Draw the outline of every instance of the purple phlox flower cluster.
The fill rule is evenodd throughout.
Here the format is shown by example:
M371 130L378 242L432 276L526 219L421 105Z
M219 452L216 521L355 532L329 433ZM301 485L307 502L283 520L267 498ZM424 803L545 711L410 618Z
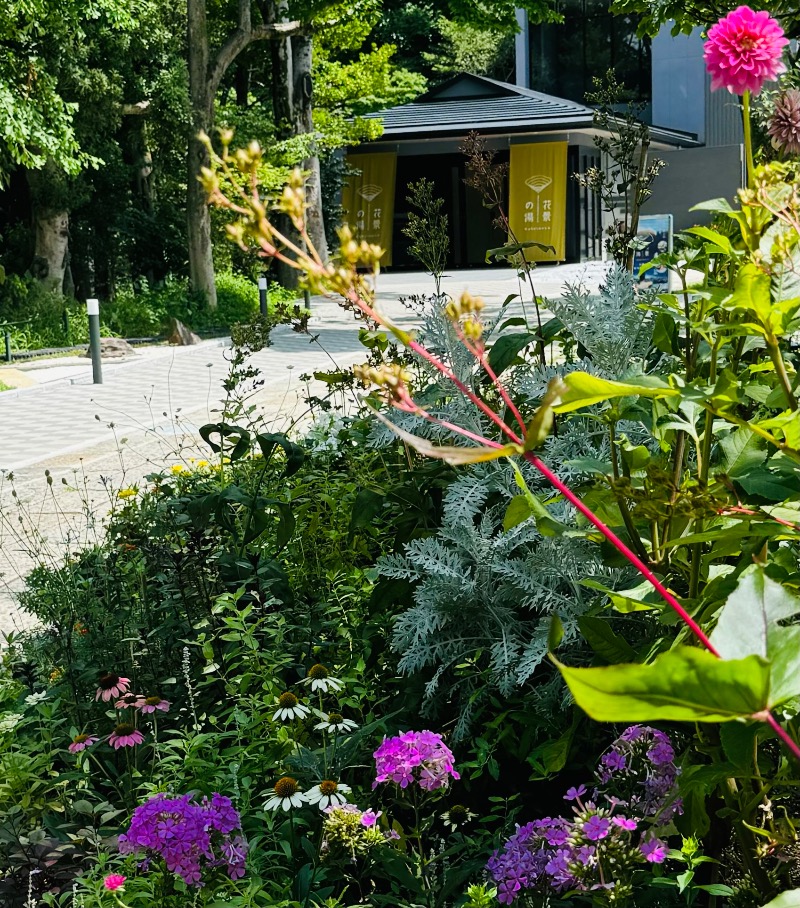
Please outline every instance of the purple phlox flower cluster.
M548 817L517 827L516 832L492 856L486 867L497 885L498 901L510 905L523 890L535 889L543 893L563 893L569 890L614 890L619 883L628 882L634 869L643 865L663 863L667 854L667 845L654 834L656 828L665 826L680 808L675 792L678 773L670 740L663 732L644 726L631 726L601 758L596 777L599 784L587 800L588 786L580 785L569 789L563 797L573 803L573 817Z
M641 817L654 818L658 825L666 825L675 815L682 813L682 804L677 795L677 779L680 771L675 762L675 752L668 735L657 729L647 726L635 725L628 728L602 757L596 776L606 800L617 804L624 806Z
M164 860L168 870L179 875L189 885L199 887L203 886L202 875L203 869L224 867L232 880L244 876L247 844L242 835L240 817L229 798L217 793L197 803L190 794L174 797L159 793L134 810L129 832L119 837L119 850L124 854L146 849L149 853L148 862L153 855L158 855Z
M454 757L440 735L429 731L414 732L410 731L397 736L385 739L374 754L376 766L376 778L372 788L383 782L392 781L404 789L413 783L417 783L422 789L429 791L447 787L451 778L458 780L460 776L454 767Z

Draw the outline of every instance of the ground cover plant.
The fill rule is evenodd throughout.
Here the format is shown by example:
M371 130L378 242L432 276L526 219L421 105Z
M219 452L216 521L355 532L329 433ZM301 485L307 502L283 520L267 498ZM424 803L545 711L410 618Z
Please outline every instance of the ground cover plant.
M200 432L209 454L154 473L137 487L117 489L105 539L61 564L34 570L21 602L43 625L5 647L0 668L0 894L10 905L343 906L625 905L793 908L800 888L798 821L800 770L800 407L793 335L800 329L800 171L787 137L787 101L776 106L776 160L749 149L748 184L735 199L709 202L717 221L685 232L679 252L658 259L676 275L677 293L638 292L622 247L598 294L570 286L559 301L537 300L535 323L486 318L481 299L441 297L433 258L434 295L417 302L421 326L413 335L390 323L377 308L373 281L382 252L341 231L339 256L325 263L305 235L303 175L297 171L279 197L265 199L258 184L259 150L222 151L204 177L211 198L236 218L237 241L300 271L310 290L338 296L364 320L365 363L352 373L322 376L334 387L361 391L361 407L346 414L315 398L316 422L303 434L268 432L238 389L254 379L245 354L258 343L258 329L238 333L224 412ZM746 94L779 71L782 43L773 21L740 7L709 33L708 63L716 80ZM276 226L275 214L289 218L305 243L296 244ZM437 228L416 223L418 243Z

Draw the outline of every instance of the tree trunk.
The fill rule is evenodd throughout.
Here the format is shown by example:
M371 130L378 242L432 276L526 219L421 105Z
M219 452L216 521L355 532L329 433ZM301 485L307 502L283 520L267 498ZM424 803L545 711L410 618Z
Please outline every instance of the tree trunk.
M213 262L210 213L205 192L199 181L200 169L209 164L208 153L198 137L200 133L210 134L213 122L214 86L210 78L209 65L209 43L205 0L187 0L189 86L191 118L188 154L187 215L190 289L204 295L210 308L216 308L217 300Z
M292 38L294 129L296 135L313 133L312 98L313 93L312 76L312 54L313 50L312 37L308 35L297 35ZM303 168L308 174L306 182L306 198L308 205L306 214L307 230L311 241L324 262L328 261L328 254L322 207L320 164L318 154L313 154L303 161Z
M63 295L69 240L69 211L57 206L48 205L46 201L50 168L48 164L43 170L27 172L33 205L34 232L35 246L31 272L45 289L59 296ZM55 193L56 198L61 193Z

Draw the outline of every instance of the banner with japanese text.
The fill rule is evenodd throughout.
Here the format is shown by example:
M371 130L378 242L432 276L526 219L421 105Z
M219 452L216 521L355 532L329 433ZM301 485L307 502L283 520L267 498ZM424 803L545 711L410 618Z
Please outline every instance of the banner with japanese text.
M567 142L552 142L551 143L515 144L510 147L509 201L509 220L511 230L519 242L533 241L554 247L555 253L534 248L525 250L526 257L533 261L563 261L565 257L567 167Z
M356 239L379 245L386 250L381 260L381 265L392 265L392 241L396 168L396 154L392 152L347 155L348 169L360 171L347 177L342 196L343 220L354 232Z

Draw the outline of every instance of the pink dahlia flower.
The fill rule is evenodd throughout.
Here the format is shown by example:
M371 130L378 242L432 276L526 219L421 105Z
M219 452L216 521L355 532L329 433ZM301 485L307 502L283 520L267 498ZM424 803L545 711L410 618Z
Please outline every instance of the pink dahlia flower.
M98 740L97 737L84 734L79 734L74 737L72 742L68 747L68 751L71 753L76 754L84 750L94 744Z
M117 725L109 737L109 743L117 750L123 747L132 747L142 743L144 739L142 733L132 725L125 723Z
M165 700L158 696L145 698L142 702L137 702L136 705L143 714L153 713L157 710L165 712L168 712L170 708L170 702Z
M102 699L105 703L120 697L128 691L130 684L130 679L124 678L110 672L106 672L99 678L99 684L96 694L96 701Z
M747 90L756 95L766 81L774 80L787 69L781 60L783 48L789 43L780 26L766 11L756 12L744 5L734 10L709 29L704 54L707 69L712 77L711 89L716 90L723 87L740 96Z
M123 875L117 874L109 874L104 879L104 886L107 891L114 891L122 889L127 878Z

